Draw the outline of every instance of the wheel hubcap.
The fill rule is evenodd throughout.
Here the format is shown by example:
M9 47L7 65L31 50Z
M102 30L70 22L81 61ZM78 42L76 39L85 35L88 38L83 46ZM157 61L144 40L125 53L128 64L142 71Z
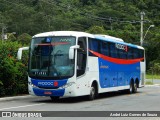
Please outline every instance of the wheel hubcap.
M135 83L134 88L135 93L137 90L137 85Z
M132 85L130 85L130 93L132 93Z
M95 91L94 87L91 87L91 95L93 99L95 95Z

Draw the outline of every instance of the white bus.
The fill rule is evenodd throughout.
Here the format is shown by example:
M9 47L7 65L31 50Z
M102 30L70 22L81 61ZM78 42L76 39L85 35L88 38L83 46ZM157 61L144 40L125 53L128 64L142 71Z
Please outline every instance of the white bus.
M54 31L52 32L41 33L32 37L31 46L30 44L29 51L28 82L28 86L29 94L40 96L50 96L52 100L56 100L62 97L68 97L83 96L87 95L90 100L95 99L99 93L114 91L124 90L130 93L136 92L138 88L143 86L145 77L145 65L144 48L136 45L125 43L122 39L109 36L105 35L96 35L83 32L69 31ZM21 59L22 54L22 50L28 48L20 48L18 52L18 58Z

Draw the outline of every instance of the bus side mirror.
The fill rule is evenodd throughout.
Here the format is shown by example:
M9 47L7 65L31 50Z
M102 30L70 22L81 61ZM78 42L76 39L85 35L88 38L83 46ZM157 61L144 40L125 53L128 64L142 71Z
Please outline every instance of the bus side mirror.
M17 59L20 60L21 60L22 56L22 51L24 50L28 50L30 48L28 47L21 47L23 48L19 48L17 54Z
M77 45L73 45L75 46L71 46L69 50L69 59L74 59L74 50L79 48L81 46Z

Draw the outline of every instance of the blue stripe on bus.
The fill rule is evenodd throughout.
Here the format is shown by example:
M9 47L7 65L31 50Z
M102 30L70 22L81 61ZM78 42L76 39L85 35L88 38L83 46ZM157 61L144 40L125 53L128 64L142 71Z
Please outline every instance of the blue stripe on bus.
M132 64L128 64L124 65L120 64L116 64L111 62L109 62L101 58L98 58L99 64L99 77L101 89L102 88L114 87L119 86L125 86L130 84L130 80L133 78L135 81L137 77L138 80L140 80L140 62Z

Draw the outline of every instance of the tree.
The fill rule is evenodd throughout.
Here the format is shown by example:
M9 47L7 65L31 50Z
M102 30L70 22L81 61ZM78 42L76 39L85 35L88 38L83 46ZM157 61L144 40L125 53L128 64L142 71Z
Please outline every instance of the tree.
M26 45L24 44L29 45L32 37L28 34L26 33L24 33L19 36L18 37L18 42L22 44L22 45Z
M27 66L26 66L22 63L19 61L17 61L16 57L18 48L21 47L21 44L19 44L16 42L6 41L4 44L0 44L0 53L1 51L0 58L0 71L4 71L2 72L0 72L0 97L3 96L7 95L11 95L22 94L27 93ZM27 56L25 56L25 60L27 61Z
M104 28L99 26L93 26L86 31L93 34L106 34L106 32Z

